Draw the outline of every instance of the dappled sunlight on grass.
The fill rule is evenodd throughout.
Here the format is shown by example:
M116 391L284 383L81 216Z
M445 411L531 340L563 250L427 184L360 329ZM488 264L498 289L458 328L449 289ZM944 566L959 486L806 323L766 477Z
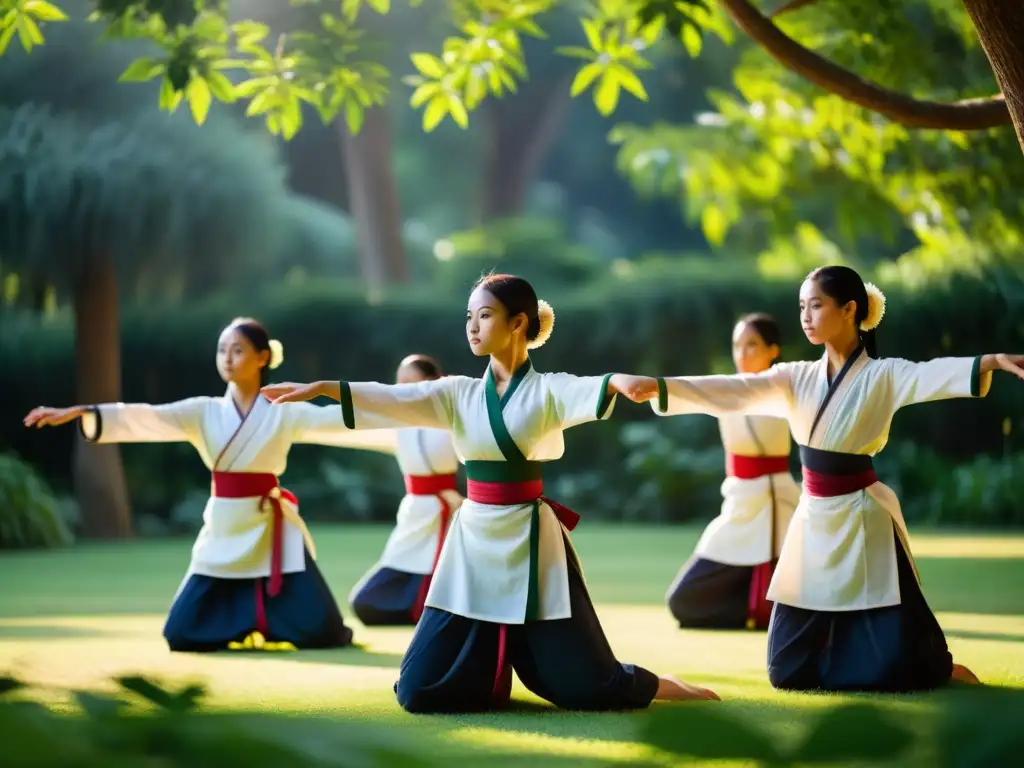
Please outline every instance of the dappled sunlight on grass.
M639 713L587 714L558 712L515 683L513 709L501 713L444 717L412 717L399 710L392 689L412 628L366 628L353 621L358 648L290 653L170 654L162 639L163 610L177 586L189 542L165 541L0 557L0 580L20 587L0 593L0 670L47 687L33 694L61 708L68 706L67 688L111 690L111 676L141 673L179 685L202 680L210 687L206 707L222 711L257 711L340 717L401 726L403 735L439 736L454 760L477 754L520 763L564 765L659 764L665 756L638 742ZM659 674L672 674L714 688L724 699L722 711L749 716L776 740L797 739L816 711L854 697L780 693L769 686L765 676L765 632L679 631L662 603L663 592L693 544L693 529L640 529L593 525L574 537L609 641L622 661L642 665ZM936 606L955 658L973 668L985 682L1024 687L1024 609L1011 610L1024 600L1024 536L955 537L917 534L914 539L928 598ZM320 564L339 597L370 563L387 530L360 528L319 531ZM937 694L908 697L870 697L909 716L930 710Z

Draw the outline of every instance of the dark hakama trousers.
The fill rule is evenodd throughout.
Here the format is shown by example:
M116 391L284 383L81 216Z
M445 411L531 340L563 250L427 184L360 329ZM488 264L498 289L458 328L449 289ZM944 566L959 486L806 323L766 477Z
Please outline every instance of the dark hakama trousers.
M572 618L531 622L506 626L506 660L531 692L562 709L601 711L645 708L652 702L659 685L658 677L642 667L620 663L610 648L592 604L571 546L566 547ZM413 713L472 712L504 706L508 696L494 696L500 624L470 619L427 606L424 611L402 663L395 689L400 706Z
M755 566L733 566L694 556L670 589L667 602L670 611L682 628L737 629L746 627L750 611L750 592Z
M283 574L281 591L274 598L266 594L268 578L226 579L194 574L189 578L172 605L164 627L164 636L171 651L194 652L209 652L227 649L229 642L243 640L258 629L258 590L262 590L262 598L267 625L264 635L268 641L289 642L299 648L331 648L351 645L353 631L345 625L334 597L311 556L305 551L305 571Z
M380 566L366 579L363 585L352 598L352 607L355 614L365 626L414 626L422 608L422 600L430 576L410 573L384 566Z
M771 617L768 640L768 677L774 688L792 690L907 692L934 689L950 681L953 663L942 630L924 598L907 555L898 536L894 531L901 604L896 606L845 612L812 611L776 603Z

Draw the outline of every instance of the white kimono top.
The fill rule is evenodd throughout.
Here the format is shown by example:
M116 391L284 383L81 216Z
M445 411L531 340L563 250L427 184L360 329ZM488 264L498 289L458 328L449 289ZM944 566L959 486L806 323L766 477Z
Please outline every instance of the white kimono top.
M84 438L97 443L130 443L191 442L210 471L272 474L279 477L285 471L288 452L294 443L344 445L349 434L342 421L342 411L336 406L319 407L308 403L288 403L273 408L265 398L259 396L246 416L241 415L229 393L222 397L197 397L162 405L116 403L98 406L80 418ZM224 498L211 496L204 510L203 525L194 544L188 574L198 574L225 579L269 577L273 516L260 507L260 497ZM295 505L281 497L284 526L282 548L282 573L305 571L304 544L315 558L313 541Z
M605 398L608 377L579 377L563 373L538 374L528 360L513 376L503 397L498 397L489 371L484 379L455 376L411 384L341 383L341 402L346 425L353 430L413 426L450 430L459 459L466 464L469 477L481 467L499 473L517 463L556 461L564 452L563 430L587 422L610 417L615 398ZM485 504L466 499L451 524L426 600L426 605L472 619L519 625L527 619L527 606L533 584L537 600L535 620L561 619L571 617L564 527L548 503Z
M740 412L788 419L793 437L800 444L825 451L873 456L885 446L893 416L899 408L912 404L958 397L986 396L991 383L991 373L980 375L980 358L942 358L920 363L899 359L873 359L863 352L853 362L822 414L816 430L810 435L819 407L828 392L827 355L816 361L782 363L761 374L665 378L665 393L651 405L659 415L703 413L719 417ZM878 481L864 490L824 499L803 494L788 530L767 596L769 600L804 609L826 611L853 611L896 605L901 601L897 574L894 526L913 565L905 522L895 493Z
M778 556L792 517L800 498L800 489L789 472L785 471L750 479L728 476L721 485L723 501L720 514L707 526L694 552L697 556L728 565L753 566L768 562ZM719 428L725 450L729 454L750 457L788 457L791 448L789 426L787 420L765 416L727 415L719 418Z
M406 493L399 506L395 526L375 567L352 590L350 600L361 590L366 579L382 566L412 574L427 575L432 574L442 532L442 503L436 494L426 495ZM401 429L359 430L349 432L346 440L349 447L380 451L394 455L403 476L455 475L460 463L449 431L437 429L405 428ZM463 496L457 490L446 489L440 491L453 517L463 502Z

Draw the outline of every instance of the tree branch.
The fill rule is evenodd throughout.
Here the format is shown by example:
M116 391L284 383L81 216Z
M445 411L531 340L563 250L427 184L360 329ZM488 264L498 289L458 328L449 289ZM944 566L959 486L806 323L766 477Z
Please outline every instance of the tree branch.
M907 127L954 130L979 130L1009 124L1011 120L1003 95L952 102L920 100L869 81L808 49L789 37L747 0L719 0L734 22L779 63L818 86L866 109L883 115L894 122Z
M770 17L774 19L787 13L790 13L799 9L817 2L819 0L789 0L773 12L771 12Z

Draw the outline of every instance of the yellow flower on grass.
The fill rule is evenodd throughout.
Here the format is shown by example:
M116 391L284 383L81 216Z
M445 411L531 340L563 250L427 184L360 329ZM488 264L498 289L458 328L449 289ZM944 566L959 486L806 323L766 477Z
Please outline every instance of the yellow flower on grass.
M258 630L249 635L241 642L232 641L228 645L229 650L252 650L275 651L296 651L297 649L295 645L289 642L283 642L267 641L263 635Z

